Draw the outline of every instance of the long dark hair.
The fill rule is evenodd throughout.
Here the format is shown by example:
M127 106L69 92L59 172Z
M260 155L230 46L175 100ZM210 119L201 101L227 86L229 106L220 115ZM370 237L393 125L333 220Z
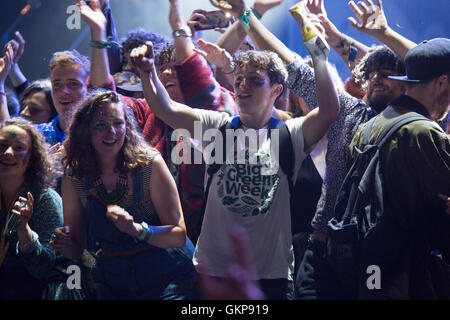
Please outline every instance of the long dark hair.
M102 106L110 104L116 104L122 107L125 115L126 131L125 141L120 151L115 170L128 172L137 167L149 163L147 152L150 148L137 131L134 122L134 118L130 110L121 100L119 95L112 91L95 91L90 96L76 112L73 117L67 138L64 143L64 147L66 154L63 160L64 172L77 178L81 179L88 174L97 175L100 173L97 156L91 143L91 139L89 127L95 110Z

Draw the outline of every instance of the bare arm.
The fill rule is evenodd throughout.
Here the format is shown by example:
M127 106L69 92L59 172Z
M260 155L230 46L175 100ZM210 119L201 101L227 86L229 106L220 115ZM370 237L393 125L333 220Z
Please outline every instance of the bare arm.
M157 155L153 161L151 178L149 191L154 205L161 222L162 226L148 226L153 231L149 235L140 223L135 222L133 216L124 209L116 205L108 205L106 213L106 217L112 221L116 228L125 233L140 240L140 236L144 236L143 240L152 245L162 248L168 248L183 247L186 240L186 228L184 222L177 190L175 183L162 157ZM147 234L148 239L146 239L146 235L143 232Z
M260 50L270 50L276 53L288 64L294 61L295 55L276 37L267 29L264 26L252 12L248 15L249 20L248 24L249 28L244 28L251 39ZM220 2L220 3L215 0L210 0L211 4L220 9L232 15L237 19L247 7L245 0L231 0L226 3ZM239 24L243 24L240 20Z
M92 41L102 41L106 40L106 28L107 22L106 18L101 10L101 8L99 0L93 0L89 6L83 1L77 1L77 4L80 8L81 16L89 26L91 31L91 37ZM106 48L97 48L91 47L91 56L90 85L93 87L103 87L108 83L110 76L108 53Z
M192 41L191 37L179 36L174 38L176 61L181 62L183 61L194 53L194 45ZM173 32L174 31L188 26L187 25L181 15L181 7L178 0L169 0L170 4L169 21Z
M52 245L54 249L62 253L66 257L73 260L77 260L81 255L82 252L85 247L85 231L84 210L79 197L75 190L71 181L67 176L63 176L62 181L61 190L63 202L63 206L64 224L70 228L70 233L63 233L61 227L54 231L57 236L56 240L53 241Z
M9 109L8 111L7 101L4 83L12 67L14 59L14 54L12 45L9 42L4 49L4 53L3 58L0 59L0 121L7 120L10 118Z
M371 35L390 48L403 60L404 60L406 53L412 48L416 46L415 43L402 36L389 27L384 12L381 0L376 0L377 4L375 7L371 0L364 0L364 2L359 1L357 6L354 2L350 0L349 5L361 23L359 25L354 18L350 16L349 20L353 26L360 31Z
M15 34L15 39L11 41L15 55L13 67L12 67L10 73L9 71L9 76L14 87L17 87L27 82L27 79L21 70L18 63L24 51L25 43L25 41L20 33L21 32L16 31Z
M152 200L161 222L162 226L156 228L155 236L151 244L156 246L165 248L176 247L180 247L184 246L186 239L186 228L183 216L180 200L175 182L162 157L158 156L153 159L151 182L150 180L150 193Z
M154 63L153 48L151 42L147 42L146 45L133 49L130 56L131 60L139 70L145 98L153 113L164 122L175 129L183 128L189 131L192 137L194 134L194 122L199 120L199 119L193 109L183 104L171 100L169 95L164 87L158 78Z
M239 48L245 38L247 34L245 29L239 21L236 21L231 27L227 29L225 33L216 41L216 45L224 49L230 53L230 54L234 54ZM262 16L269 10L281 4L284 0L255 0L253 4L253 8Z
M304 146L305 150L320 140L325 134L332 123L336 118L339 108L339 102L337 92L328 68L327 60L313 58L313 62L316 84L318 107L309 113L306 117L303 123Z

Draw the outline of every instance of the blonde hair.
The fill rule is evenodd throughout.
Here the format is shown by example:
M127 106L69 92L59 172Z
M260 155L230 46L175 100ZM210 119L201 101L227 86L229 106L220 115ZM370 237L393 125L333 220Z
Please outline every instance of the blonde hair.
M89 74L90 68L90 62L88 57L81 55L77 50L73 50L71 51L67 51L55 52L52 57L50 61L50 71L55 70L53 69L57 67L61 67L80 66L86 73L86 78Z

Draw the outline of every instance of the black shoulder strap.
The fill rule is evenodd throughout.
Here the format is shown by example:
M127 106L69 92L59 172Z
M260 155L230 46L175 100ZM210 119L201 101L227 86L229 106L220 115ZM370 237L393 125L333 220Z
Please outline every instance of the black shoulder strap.
M422 115L414 112L401 116L397 119L392 122L388 127L386 127L377 139L375 143L378 147L378 148L382 148L395 132L403 126L411 122L420 120L424 120L431 121L431 120ZM366 125L364 131L363 144L365 145L369 144L369 139L371 130L374 122L377 117L373 117Z
M238 116L232 119L232 123L228 122L220 127L219 128L219 134L221 134L223 138L223 151L222 155L223 155L222 163L214 163L207 166L207 170L208 178L203 198L202 206L201 211L201 218L202 220L205 213L207 201L211 184L213 177L217 172L226 160L226 148L227 144L226 139L226 130L235 128L236 123L240 121ZM212 156L215 156L215 148L212 152Z
M290 194L291 196L293 193L293 186L294 188L293 177L295 160L295 156L293 148L291 136L287 126L284 122L279 129L279 160L281 169L287 176Z

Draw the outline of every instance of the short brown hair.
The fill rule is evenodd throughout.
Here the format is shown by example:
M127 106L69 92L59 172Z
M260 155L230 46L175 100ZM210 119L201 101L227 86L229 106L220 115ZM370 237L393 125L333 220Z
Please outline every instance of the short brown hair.
M240 51L235 55L234 60L235 66L240 69L244 69L249 66L255 67L257 69L266 71L270 80L270 84L273 85L276 83L281 84L285 87L288 75L285 65L281 59L276 53L269 51L263 51L249 50L247 51Z
M126 126L126 134L124 143L120 151L118 160L116 164L116 169L120 171L130 171L139 166L148 164L147 150L150 148L137 131L134 122L134 117L131 110L122 102L119 95L113 91L95 90L88 98L78 110L74 114L64 146L66 153L63 163L65 173L76 177L77 179L81 179L88 174L99 174L98 160L92 146L89 127L94 113L99 107L110 104L117 104L123 108Z

